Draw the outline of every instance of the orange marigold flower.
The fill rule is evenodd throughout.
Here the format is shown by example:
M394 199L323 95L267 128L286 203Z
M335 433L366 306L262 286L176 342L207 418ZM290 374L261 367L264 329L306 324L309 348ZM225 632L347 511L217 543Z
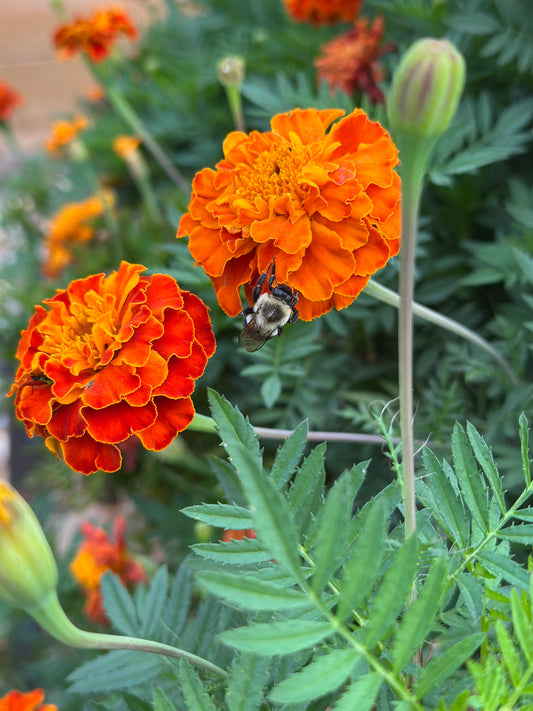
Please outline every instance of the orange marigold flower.
M52 704L42 704L45 696L43 689L37 689L26 693L16 690L12 690L4 696L0 698L0 711L57 711L57 706Z
M379 123L370 121L364 112L358 109L334 124L327 134L329 125L345 113L341 110L296 109L290 113L277 115L271 121L272 132L229 133L223 145L225 158L217 164L216 170L205 168L195 176L189 210L180 221L177 238L189 234L189 251L211 278L221 307L230 317L241 313L240 285L245 285L246 298L251 304L252 288L275 258L277 283L288 285L299 292L298 309L303 320L310 320L334 308L341 309L352 303L374 273L400 250L400 179L394 168L398 162L398 152L387 133Z
M82 115L76 117L71 121L63 120L55 122L52 126L50 135L45 144L48 151L52 153L56 152L73 141L81 131L87 127L89 121Z
M94 220L101 215L105 209L112 207L114 200L112 193L108 191L101 195L91 197L84 201L77 203L70 203L62 207L51 220L45 243L46 260L43 265L43 273L50 278L55 278L75 259L69 246L75 244L86 243L93 238L95 233Z
M98 62L105 60L109 55L113 46L120 35L125 35L133 40L137 38L138 32L125 11L119 8L112 8L98 11L90 17L76 20L72 23L63 25L57 30L54 36L54 44L64 58L69 58L81 52L86 53L91 61Z
M18 106L24 103L23 97L4 83L0 81L0 121L5 121L9 119L14 109Z
M227 542L233 540L243 540L246 538L250 539L254 539L257 537L255 531L252 529L242 529L236 530L232 529L224 530L221 540Z
M113 140L113 150L118 156L124 159L128 158L132 154L136 152L142 140L136 136L120 135Z
M349 22L353 21L358 14L360 10L363 0L284 0L285 9L290 16L295 20L301 22L307 22L317 26L327 24L334 24L343 21Z
M109 536L106 531L87 522L82 524L81 530L85 538L76 556L70 564L71 573L84 590L86 597L85 612L88 618L101 624L109 624L103 606L103 601L100 586L101 578L105 572L110 571L118 575L123 583L127 585L147 582L147 576L142 566L131 554L126 545L125 537L126 521L124 516L118 516L115 521L113 529L114 542Z
M22 335L16 355L20 363L9 395L16 393L15 403L16 415L24 423L29 436L39 435L45 438L47 447L76 471L87 474L100 470L111 472L121 468L121 455L117 445L135 434L147 449L160 450L168 446L177 434L189 425L195 414L190 395L216 347L207 308L198 297L181 289L171 277L161 274L143 276L144 266L122 262L119 269L108 276L97 274L75 281L39 306Z
M374 103L384 103L384 97L377 83L383 79L383 73L378 63L378 58L395 47L392 42L380 47L384 26L383 17L376 17L371 27L367 29L368 23L366 19L360 19L350 31L334 39L323 46L321 56L314 61L319 81L325 80L328 84L332 93L338 88L348 94L352 94L357 89L367 94Z

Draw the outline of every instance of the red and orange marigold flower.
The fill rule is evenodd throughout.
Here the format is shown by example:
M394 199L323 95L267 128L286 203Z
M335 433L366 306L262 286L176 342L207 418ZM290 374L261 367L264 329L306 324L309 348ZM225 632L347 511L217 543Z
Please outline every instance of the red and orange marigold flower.
M88 18L77 19L73 23L62 25L54 34L54 44L63 58L69 58L80 53L86 53L91 61L98 62L105 60L109 55L113 47L120 35L124 35L133 40L137 38L138 32L125 11L119 8L111 8L98 11Z
M217 164L216 170L205 168L195 176L189 210L181 219L177 237L189 236L189 250L211 279L221 308L230 316L237 316L242 308L239 289L244 284L247 300L251 302L252 288L275 258L277 280L300 292L298 307L302 319L308 321L334 308L341 309L352 303L374 273L400 250L400 178L394 169L398 162L398 152L386 131L359 109L328 127L345 113L341 110L296 109L290 113L277 115L271 121L271 132L230 133L224 143L224 159Z
M60 150L72 142L77 137L79 133L87 127L88 121L86 117L79 115L70 121L66 120L61 120L53 123L50 134L45 143L47 150L53 154L60 152Z
M283 0L287 13L295 20L301 22L306 22L316 25L334 24L342 21L349 22L353 21L357 16L360 10L363 0Z
M23 99L21 95L4 83L0 81L0 121L7 121L11 116L15 108L23 103Z
M131 554L127 547L125 537L126 522L124 516L118 516L115 521L113 529L113 541L104 529L95 526L88 522L83 523L81 529L82 533L85 538L70 566L71 573L83 589L86 596L84 611L88 618L100 624L109 625L104 609L102 594L100 585L101 579L105 572L110 571L118 575L125 585L130 585L147 582L147 577L143 567Z
M57 706L52 704L43 704L45 695L43 689L36 689L27 693L16 690L12 690L0 698L0 711L57 711Z
M41 435L50 449L76 471L87 474L100 470L112 472L121 468L121 456L118 445L134 434L148 450L160 450L168 446L177 434L189 425L195 414L190 395L216 347L207 308L197 296L181 290L173 279L163 274L143 276L144 266L122 262L119 269L108 276L98 274L77 280L37 307L27 329L23 331L16 356L20 362L9 396L15 394L16 416L24 422L28 436Z
M317 70L318 80L327 82L332 92L336 89L340 89L348 94L353 94L357 90L367 94L374 103L382 103L385 99L377 83L383 79L383 73L378 62L379 57L393 49L394 45L390 43L380 46L384 25L383 18L377 16L369 29L367 19L358 20L350 31L332 40L323 46L321 56L315 60L315 66Z

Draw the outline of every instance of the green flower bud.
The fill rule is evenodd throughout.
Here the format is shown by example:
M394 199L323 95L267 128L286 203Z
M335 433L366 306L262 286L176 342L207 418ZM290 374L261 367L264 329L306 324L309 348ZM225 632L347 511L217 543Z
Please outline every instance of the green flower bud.
M388 112L391 130L394 138L398 139L403 136L432 142L446 131L456 111L464 87L465 77L465 65L464 58L451 42L445 39L424 38L412 45L402 58L395 72L388 100Z
M0 597L15 607L28 609L40 604L57 587L57 566L52 552L37 518L26 501L6 482L0 480Z
M230 55L225 57L217 63L217 67L218 79L224 87L237 88L242 84L245 76L245 62L243 58L239 56L234 56Z

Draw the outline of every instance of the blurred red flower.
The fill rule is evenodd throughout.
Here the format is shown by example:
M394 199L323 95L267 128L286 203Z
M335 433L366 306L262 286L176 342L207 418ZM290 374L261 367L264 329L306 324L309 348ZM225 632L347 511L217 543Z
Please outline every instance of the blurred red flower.
M57 711L57 706L52 704L42 704L45 696L43 689L36 689L26 693L17 690L13 690L0 698L0 711Z
M353 21L358 14L360 10L363 0L284 0L284 4L287 12L294 20L308 22L315 25L334 24L343 21L349 22Z
M224 531L221 540L225 542L232 540L243 540L246 538L250 539L254 539L257 537L255 531L252 529L229 529Z
M188 426L195 415L191 397L196 379L202 375L208 359L216 349L207 308L194 294L181 290L173 279L163 273L143 277L144 266L122 262L119 269L108 276L97 274L74 282L38 307L28 327L22 334L16 356L20 362L14 382L8 394L16 393L15 406L17 418L24 422L28 436L44 436L48 448L76 471L87 474L100 470L111 472L120 469L121 455L117 445L135 434L147 450L160 450L168 446L177 434Z
M384 97L377 83L383 79L383 73L378 62L378 58L395 47L392 43L380 46L384 25L383 17L376 17L371 27L367 28L369 22L365 19L360 19L350 31L330 41L322 47L322 54L315 61L319 81L327 81L332 93L338 88L348 94L353 94L356 89L367 94L373 103L384 103Z
M196 174L188 212L181 219L176 237L189 236L189 250L211 279L221 308L230 316L237 316L242 310L240 286L245 285L245 296L251 304L253 287L275 259L277 281L299 292L298 308L301 319L308 321L330 310L348 307L366 285L371 275L386 264L387 260L398 253L400 244L400 179L394 169L398 162L398 152L386 131L359 109L328 127L345 113L341 110L296 109L290 113L277 115L271 121L272 132L230 133L223 144L224 158L214 169L206 168Z
M67 58L74 56L79 53L86 53L91 61L98 62L105 60L109 55L113 46L120 35L124 35L133 40L137 38L138 32L125 11L119 8L111 8L98 11L88 18L78 19L71 23L60 26L54 36L54 45L59 50L62 57Z
M0 82L0 121L5 121L9 119L14 109L18 106L24 103L23 97L5 83Z
M81 530L85 538L70 566L71 573L83 589L86 596L84 611L88 619L103 625L109 625L103 606L103 599L100 585L103 574L108 571L115 573L125 585L129 585L147 582L147 576L142 566L131 554L126 545L125 536L126 522L124 516L118 516L115 521L113 529L113 541L104 529L95 526L88 522L82 523Z

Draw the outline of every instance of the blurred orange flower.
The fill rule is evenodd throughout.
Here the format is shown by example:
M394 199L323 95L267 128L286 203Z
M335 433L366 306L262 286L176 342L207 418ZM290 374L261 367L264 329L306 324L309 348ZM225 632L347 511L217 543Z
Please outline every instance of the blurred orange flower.
M252 529L229 529L224 531L221 540L227 542L233 540L244 540L245 538L252 539L256 539L257 537L255 531Z
M341 309L353 302L373 273L385 265L388 259L398 253L400 244L400 179L394 168L398 162L398 152L387 133L379 123L370 121L364 112L358 109L334 124L326 134L329 125L345 113L341 110L296 109L290 113L277 115L271 121L272 132L229 133L223 145L225 158L217 164L216 170L206 168L195 175L189 210L180 221L177 237L189 236L189 251L211 278L221 307L230 317L241 313L240 285L245 285L245 295L251 304L253 287L275 258L277 281L298 291L300 318L308 321L334 308Z
M343 21L349 22L353 21L358 14L360 10L363 0L284 0L284 4L287 12L294 20L308 22L315 25L334 24Z
M48 151L52 153L56 152L73 141L81 131L87 127L89 121L82 115L75 117L72 121L62 120L58 121L52 124L50 135L45 144Z
M0 121L5 121L9 119L14 109L25 102L21 95L4 83L0 81Z
M52 704L42 704L45 696L43 689L37 689L26 693L16 690L10 691L4 696L0 698L0 711L57 711L57 706Z
M322 47L322 55L314 61L319 81L326 80L332 92L338 88L348 94L353 94L356 89L367 94L374 103L380 103L384 102L384 97L377 83L383 79L383 73L378 63L378 58L395 47L392 42L380 47L384 26L383 17L376 17L371 27L367 30L368 20L360 19L350 31L334 39Z
M100 584L101 578L105 572L110 571L119 576L121 581L126 585L147 582L147 576L142 566L130 553L126 545L125 537L126 521L124 516L118 516L114 522L113 533L114 541L111 540L106 531L87 522L82 524L81 531L85 538L70 566L71 573L83 589L86 595L84 610L88 618L100 624L109 625L104 609Z
M142 140L136 136L120 135L113 140L113 150L118 156L124 159L126 158L136 151Z
M69 246L88 242L94 237L95 231L93 223L96 218L103 214L104 210L112 207L114 200L111 192L107 191L101 195L91 197L84 201L77 203L70 203L61 208L52 219L45 241L46 260L42 268L45 275L51 278L55 278L74 260L74 256Z
M98 62L105 60L109 55L113 46L120 35L124 35L133 40L137 38L138 32L125 11L119 8L112 8L98 11L90 17L76 20L70 24L62 25L54 34L54 44L63 58L69 58L79 53L86 53L91 61Z
M23 331L16 356L20 362L9 396L16 393L15 404L16 416L24 422L28 436L40 435L45 438L47 447L76 471L87 474L100 470L111 472L121 468L121 455L117 445L135 434L147 450L160 450L168 446L177 434L189 425L195 414L190 395L216 347L207 308L198 297L181 289L171 277L161 274L143 277L144 266L122 262L119 269L108 276L98 274L77 280L37 307L27 329Z

